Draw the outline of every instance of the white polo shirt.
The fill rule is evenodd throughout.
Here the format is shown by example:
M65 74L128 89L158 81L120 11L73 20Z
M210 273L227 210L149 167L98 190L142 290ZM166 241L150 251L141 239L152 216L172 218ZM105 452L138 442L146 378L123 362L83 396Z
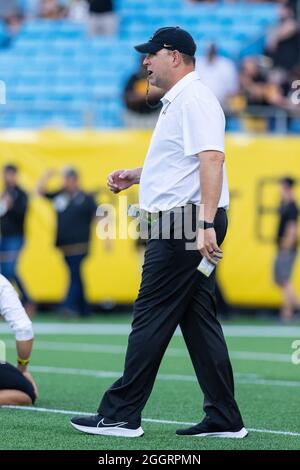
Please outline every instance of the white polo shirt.
M139 191L139 204L142 209L151 212L163 211L191 203L199 205L201 197L199 170L200 163L197 154L203 151L212 150L224 152L225 119L223 111L217 99L209 89L201 83L198 73L193 71L185 76L168 91L162 99L163 106L154 130L141 175ZM218 207L229 207L229 195L225 164L223 168L223 176L222 191Z

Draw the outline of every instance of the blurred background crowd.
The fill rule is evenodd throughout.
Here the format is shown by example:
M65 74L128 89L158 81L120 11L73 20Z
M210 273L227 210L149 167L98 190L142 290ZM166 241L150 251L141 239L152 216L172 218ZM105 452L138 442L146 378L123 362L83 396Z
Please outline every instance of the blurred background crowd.
M47 126L115 128L122 127L152 127L158 108L145 106L146 78L132 46L149 38L155 29L167 25L178 25L190 31L198 44L197 67L204 83L211 87L226 110L228 131L263 131L296 133L300 131L299 88L296 81L300 79L300 4L297 0L255 1L141 0L12 0L8 1L0 0L0 79L5 85L5 106L0 109L0 127L39 128ZM159 98L158 90L151 90L153 103Z

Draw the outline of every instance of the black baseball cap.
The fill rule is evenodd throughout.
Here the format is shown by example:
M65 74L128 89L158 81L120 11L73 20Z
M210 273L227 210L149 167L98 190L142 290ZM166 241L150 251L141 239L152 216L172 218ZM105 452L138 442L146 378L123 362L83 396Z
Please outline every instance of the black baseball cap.
M170 50L176 50L182 53L190 56L194 56L196 49L196 45L191 35L186 31L177 26L178 27L166 27L158 29L149 40L148 42L135 46L135 48L138 52L146 54L151 53L155 53L164 48Z

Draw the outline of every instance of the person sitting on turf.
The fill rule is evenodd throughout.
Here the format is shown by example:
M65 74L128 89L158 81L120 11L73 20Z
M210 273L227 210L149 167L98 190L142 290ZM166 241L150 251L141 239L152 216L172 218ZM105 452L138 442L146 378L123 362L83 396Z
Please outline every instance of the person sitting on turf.
M16 346L18 357L18 363L17 368L3 361L4 358L0 358L0 405L32 405L38 397L38 391L37 386L32 376L28 371L28 366L33 344L33 334L32 323L22 305L15 290L8 280L0 274L0 315L9 323L15 334L16 340Z

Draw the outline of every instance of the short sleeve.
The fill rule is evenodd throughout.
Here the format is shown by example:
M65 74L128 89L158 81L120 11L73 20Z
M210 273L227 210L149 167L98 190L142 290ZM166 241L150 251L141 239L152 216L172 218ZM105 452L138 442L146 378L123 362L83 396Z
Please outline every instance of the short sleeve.
M216 99L201 100L198 96L192 101L187 102L183 106L183 114L182 118L183 132L184 156L188 156L197 154L203 151L214 150L224 152L225 117L222 108Z

